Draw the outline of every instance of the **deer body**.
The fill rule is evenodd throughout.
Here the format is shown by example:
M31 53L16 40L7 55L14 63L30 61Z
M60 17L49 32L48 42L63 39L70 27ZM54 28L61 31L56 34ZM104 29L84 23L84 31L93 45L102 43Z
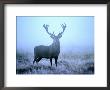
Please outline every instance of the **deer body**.
M57 36L48 32L48 25L43 24L45 25L42 26L46 29L46 31L50 36L53 40L53 43L49 46L39 45L41 46L36 46L34 49L34 58L33 65L36 60L37 64L42 58L45 58L50 59L51 67L52 65L52 58L56 59L55 60L56 67L57 65L57 61L60 51L60 41L59 40L62 36L62 34L64 31L66 27L66 24L65 27L62 23L63 31L63 32L59 33Z
M60 47L57 47L56 45L56 47L52 45L48 46L47 46L39 45L41 46L36 46L34 49L34 54L35 58L40 58L38 57L44 58L48 58L46 59L50 58L54 58L54 57L59 55L60 51Z

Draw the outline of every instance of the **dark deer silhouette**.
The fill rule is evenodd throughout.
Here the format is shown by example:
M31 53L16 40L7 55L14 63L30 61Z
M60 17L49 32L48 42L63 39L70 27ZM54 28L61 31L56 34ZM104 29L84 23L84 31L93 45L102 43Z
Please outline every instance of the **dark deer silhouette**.
M53 31L53 34L49 32L48 33L48 29L49 25L45 25L44 23L43 27L44 27L46 31L50 36L53 40L53 43L49 46L39 45L41 46L36 46L34 49L34 58L33 65L36 60L36 64L37 63L43 58L45 58L50 59L51 67L52 65L52 58L56 59L55 60L56 68L57 66L57 61L60 51L60 43L59 39L61 38L64 31L65 31L66 25L67 24L62 24L61 26L63 29L64 30L61 32L56 36Z

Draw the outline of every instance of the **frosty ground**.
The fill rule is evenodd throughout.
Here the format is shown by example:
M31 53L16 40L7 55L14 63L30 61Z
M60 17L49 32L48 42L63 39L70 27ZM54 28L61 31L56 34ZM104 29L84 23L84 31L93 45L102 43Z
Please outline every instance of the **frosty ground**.
M38 64L34 63L33 65L33 61L34 57L32 53L23 53L17 52L16 55L16 74L94 74L94 55L91 51L91 53L74 53L70 52L66 53L60 53L59 58L58 56L58 60L57 67L56 67L54 58L52 61L52 66L51 68L50 60L48 59L43 58Z

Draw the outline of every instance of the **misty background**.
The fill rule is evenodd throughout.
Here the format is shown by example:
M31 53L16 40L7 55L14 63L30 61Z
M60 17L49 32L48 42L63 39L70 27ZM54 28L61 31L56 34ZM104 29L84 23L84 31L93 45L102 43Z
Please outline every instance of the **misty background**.
M34 47L39 45L43 45L47 46L52 44L53 41L47 33L43 26L43 24L48 24L49 26L48 31L52 33L54 32L56 36L58 33L62 32L63 28L62 30L61 24L63 24L65 23L67 27L66 27L65 31L60 39L60 52L93 52L94 50L94 17L92 16L17 16L16 19L16 30L17 28L16 36L17 42L16 40L17 51L24 51L32 53L34 53Z

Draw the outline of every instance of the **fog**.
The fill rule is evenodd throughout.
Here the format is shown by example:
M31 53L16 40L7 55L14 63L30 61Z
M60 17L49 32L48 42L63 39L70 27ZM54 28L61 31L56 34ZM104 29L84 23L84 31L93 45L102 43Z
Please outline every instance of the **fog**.
M62 30L61 24L63 24L65 23L67 27L66 27L65 31L60 39L60 47L61 52L68 52L68 51L72 52L76 52L78 51L83 52L87 51L89 52L94 50L94 17L92 16L59 16L51 16L53 17L47 16L44 17L40 16L17 16L16 19L16 27L17 31L16 35L17 43L16 41L17 46L17 50L22 51L34 52L33 51L35 46L41 45L45 45L47 46L51 44L52 44L53 41L47 33L43 26L43 24L48 24L49 26L49 32L53 33L54 31L55 35L58 35L58 33L62 32L63 28Z

